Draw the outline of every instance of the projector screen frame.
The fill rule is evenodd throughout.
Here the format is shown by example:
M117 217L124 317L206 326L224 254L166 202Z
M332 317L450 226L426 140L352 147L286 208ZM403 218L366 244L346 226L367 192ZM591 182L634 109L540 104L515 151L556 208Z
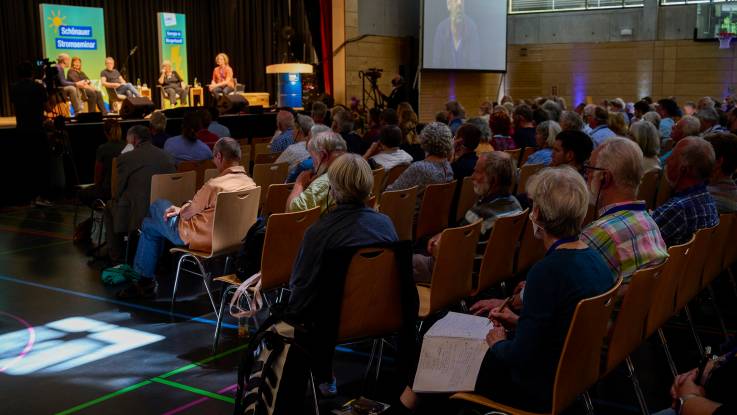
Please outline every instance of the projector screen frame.
M419 67L422 72L449 72L472 73L497 73L506 74L508 71L508 44L509 28L508 24L509 12L509 0L505 0L505 29L504 52L504 69L500 70L494 69L464 69L442 68L426 68L424 64L425 38L425 29L424 25L425 17L425 2L428 0L421 0L419 17L420 15L419 30L420 44L419 53L420 51Z

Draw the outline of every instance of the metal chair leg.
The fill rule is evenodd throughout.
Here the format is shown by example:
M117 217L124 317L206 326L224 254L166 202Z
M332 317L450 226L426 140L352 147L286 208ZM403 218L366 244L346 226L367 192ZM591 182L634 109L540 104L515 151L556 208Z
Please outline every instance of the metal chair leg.
M375 380L375 384L378 384L378 381L380 373L383 356L384 338L380 339L379 338L378 358L376 367Z
M703 359L704 353L704 349L694 324L692 318L688 304L684 305L684 310L688 324L690 328L691 333L697 346L700 355Z
M319 415L320 412L319 409L317 393L317 389L315 381L314 376L311 370L310 371L309 375L310 377L310 382L314 407L316 415Z
M710 283L707 287L709 294L711 298L712 305L714 308L717 318L726 341L730 340L729 339L729 334L726 327L723 317L719 308L717 304L716 299L715 293L711 284Z
M176 298L176 294L178 286L180 274L181 274L181 269L183 262L186 258L186 255L182 255L179 259L177 263L177 268L175 274L175 279L171 298L170 309L172 313L173 311Z
M583 398L586 409L587 414L592 415L594 415L594 407L589 394L587 390L586 392L583 393Z
M224 311L227 298L232 286L229 286L224 289L222 293L219 311L217 315L216 325L213 343L213 353L216 353L220 333L222 325L222 321L224 316Z
M639 381L636 375L634 366L629 355L625 359L625 360L628 371L628 375L632 383L638 403L640 407L641 413L644 415L649 415L649 411L646 400L640 386Z
M678 373L676 367L669 349L665 335L661 328L656 331L658 331L658 335L660 339L669 367L674 378L677 377Z

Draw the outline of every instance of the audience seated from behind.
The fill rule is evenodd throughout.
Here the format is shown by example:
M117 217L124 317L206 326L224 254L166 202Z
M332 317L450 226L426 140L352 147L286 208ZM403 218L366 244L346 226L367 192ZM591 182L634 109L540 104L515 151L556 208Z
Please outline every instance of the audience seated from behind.
M182 122L182 131L181 135L169 138L165 143L164 150L172 156L177 164L183 161L197 161L208 160L212 158L212 152L208 145L197 138L197 132L202 129L202 122L201 115L197 112L189 112L184 115Z
M659 227L663 238L668 246L678 245L687 242L697 230L714 226L720 222L716 206L712 197L707 190L706 182L712 175L715 162L715 154L711 144L707 141L698 137L687 137L682 139L676 144L672 155L667 159L665 173L667 181L674 191L674 195L662 205L655 209L652 216Z
M527 190L535 205L530 216L536 238L542 239L547 252L546 256L533 266L528 273L521 314L517 315L510 309L492 308L490 316L495 324L486 337L489 348L481 366L476 384L475 392L488 397L494 401L527 411L547 412L551 410L554 381L558 362L574 311L579 301L604 293L613 286L611 273L600 255L580 240L581 225L587 212L589 192L583 179L576 171L568 167L545 169L530 179ZM407 387L399 400L406 407L414 409L418 402L418 396Z
M133 143L134 149L128 153L122 154L117 158L117 182L116 192L113 196L113 202L106 211L105 220L106 232L110 259L114 262L122 262L123 258L122 240L123 236L137 230L147 214L150 202L151 177L156 174L166 174L175 172L175 164L170 155L151 144L151 135L149 129L141 124L129 128L127 135L127 141Z
M448 126L450 129L453 137L456 133L457 129L462 125L466 116L465 110L461 104L457 101L450 101L445 104L445 112L448 122Z
M640 148L643 154L643 171L646 172L653 170L660 170L661 166L658 157L660 150L660 137L657 129L652 123L645 121L636 121L631 124L628 135Z
M471 176L473 181L473 189L478 198L474 205L467 211L458 226L464 226L482 219L481 236L482 241L488 239L496 219L519 213L522 209L518 201L511 193L514 177L514 162L509 154L497 151L483 154L479 157ZM413 259L413 273L416 282L429 282L433 267L436 249L439 244L441 234L439 233L428 240L426 254L414 254ZM466 125L459 128L459 134Z
M286 183L293 183L303 171L312 171L314 167L314 162L307 148L307 146L312 138L323 132L331 132L332 130L327 125L321 124L316 124L311 127L309 136L305 142L305 150L308 154L307 158L297 164L294 168L290 170Z
M196 136L199 140L208 145L211 149L220 137L216 134L210 131L208 128L212 121L210 113L207 109L200 109L196 111L196 112L200 120L199 128L196 133Z
M536 135L535 125L533 119L533 110L527 105L523 104L516 107L513 113L514 129L513 139L517 148L521 148L532 147L536 147L535 133Z
M590 202L598 212L598 217L583 230L581 240L601 254L612 272L612 282L623 277L623 284L627 284L635 271L662 263L668 257L667 248L657 225L647 210L645 202L637 200L637 190L643 175L642 160L642 152L633 141L620 137L615 137L604 141L592 153L586 173L586 178L590 192Z
M658 100L657 104L656 111L660 117L659 130L662 142L663 143L671 138L671 134L675 124L675 118L682 116L680 109L675 101L668 98Z
M711 107L712 108L708 108L700 109L695 116L699 119L701 127L700 135L703 136L707 134L713 133L724 132L728 132L727 128L719 124L720 118L719 114L715 108Z
M290 112L285 110L281 110L277 113L276 122L278 135L275 135L270 144L270 151L273 153L279 153L285 150L290 145L294 143L295 123L294 115Z
M446 125L436 122L427 125L420 134L420 143L426 155L425 159L411 164L386 190L402 190L418 186L417 199L415 213L415 220L419 210L426 186L432 184L446 183L453 180L453 171L448 159L452 152L452 137L450 129Z
M451 165L456 180L461 183L465 177L471 176L477 163L478 157L476 150L480 141L481 131L472 124L464 123L458 130L454 139L454 144L453 161Z
M398 238L391 220L386 216L366 206L367 201L373 186L373 177L370 165L358 155L347 153L336 158L324 175L329 183L331 198L335 200L336 206L328 211L306 231L294 265L289 285L290 292L288 312L298 317L308 329L312 346L313 370L320 389L332 395L336 393L334 386L335 382L332 372L332 356L335 344L320 334L336 329L338 319L328 317L336 315L333 310L340 309L340 298L330 297L326 294L332 291L325 288L336 283L336 278L342 279L351 256L334 254L336 250L374 246L396 242ZM323 134L314 139L327 136L332 140L343 140L333 133ZM326 386L333 385L332 391ZM332 327L324 327L332 322Z
M728 213L737 212L737 185L732 177L737 167L737 136L730 133L723 132L704 135L704 139L712 144L715 154L715 164L707 188L715 203L719 213Z
M167 119L165 115L162 111L156 110L151 115L149 122L150 126L149 126L152 136L152 144L159 148L163 148L165 143L170 137L166 130Z
M490 123L483 118L479 117L474 117L467 120L466 123L471 124L477 127L481 132L479 144L476 149L476 154L480 155L484 153L491 152L495 150L491 144L491 140L492 134L489 124Z
M363 158L368 161L372 168L376 168L383 167L386 172L399 165L409 165L412 161L412 156L399 147L402 139L402 130L398 127L393 125L389 125L381 128L378 142L374 142L364 154Z
M156 296L156 265L166 240L178 246L187 246L193 250L209 252L212 244L213 222L218 193L248 190L257 187L240 164L240 144L232 138L222 138L215 144L213 160L218 170L218 175L207 182L197 192L191 200L180 207L172 205L170 201L161 199L153 202L150 207L141 227L141 235L136 251L133 267L140 279L118 293L118 297L123 299L136 298L150 298Z
M231 137L231 134L229 128L223 125L218 122L219 117L220 113L216 106L208 106L207 110L209 114L209 123L206 127L210 132L214 134L219 138L227 137Z
M289 145L279 156L275 162L278 163L287 163L289 166L289 172L293 171L299 163L310 157L308 150L307 152L306 144L310 137L310 131L315 124L309 116L298 114L296 117L296 127L294 137L294 144Z
M319 101L312 103L311 116L315 124L328 125L329 117L328 109L324 102Z
M583 120L579 114L573 111L563 111L560 116L559 120L560 129L563 131L584 131L584 125Z
M402 112L400 117L394 110L386 109L382 115L383 119L383 125L391 125L396 119L402 132L402 141L400 148L412 156L413 161L419 161L424 159L425 153L422 148L417 130L418 126L418 118L416 113L410 109Z
M609 112L609 116L607 125L614 134L618 136L626 136L628 128L628 119L626 114L622 112Z
M333 109L332 116L332 130L341 136L346 143L348 152L356 154L363 155L368 149L371 144L370 142L364 142L361 136L354 132L354 122L352 113L347 110L338 110L339 106Z
M489 120L490 128L492 133L491 144L494 149L498 151L511 150L518 148L515 143L510 134L511 130L511 121L506 112L493 112Z
M106 138L106 142L97 147L95 157L94 180L94 186L80 191L79 196L81 202L86 205L91 205L95 200L99 199L105 201L111 200L111 192L112 160L120 155L122 150L125 146L126 142L122 140L122 131L119 122L113 119L106 119L103 125L104 134Z
M594 108L593 112L589 118L588 124L591 129L590 136L593 142L594 148L607 139L618 135L608 127L609 117L609 112L603 107L598 106Z
M367 121L368 127L362 138L364 142L370 143L374 143L378 141L380 136L381 130L381 114L382 112L379 108L375 107L368 110L368 119Z
M561 132L561 126L555 121L543 121L535 128L535 139L538 150L531 154L526 161L525 164L542 164L546 166L550 165L552 160L553 147L555 143L557 135Z
M682 139L686 137L696 137L700 135L701 127L701 123L697 117L693 116L684 116L676 123L674 125L671 131L671 135L667 141L661 135L661 145L664 144L668 146L669 150L664 153L659 159L661 166L664 167L668 158L670 157L676 144Z
M288 197L285 211L290 212L307 210L319 206L322 214L335 202L329 194L330 184L328 180L327 172L330 165L333 161L346 152L346 143L338 134L330 131L317 134L308 142L307 147L314 164L313 169L301 172L295 181L292 191Z
M556 136L553 148L552 157L550 165L554 167L568 165L578 171L583 175L584 171L584 164L589 158L594 146L591 138L585 133L578 131L563 131Z

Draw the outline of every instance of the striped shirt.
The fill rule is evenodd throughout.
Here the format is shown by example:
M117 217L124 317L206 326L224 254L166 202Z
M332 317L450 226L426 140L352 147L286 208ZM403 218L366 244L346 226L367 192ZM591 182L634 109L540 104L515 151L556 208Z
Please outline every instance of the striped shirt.
M612 204L601 209L599 218L587 226L582 233L581 240L593 249L600 253L612 272L614 281L621 276L624 283L628 283L633 273L639 269L659 264L668 257L667 248L657 225L646 209L645 203L641 201L635 201Z
M728 213L737 212L737 185L733 179L727 177L715 183L710 183L707 188L715 203L719 213Z
M663 238L668 246L682 244L690 240L694 233L700 229L712 227L718 224L719 218L715 203L704 184L698 184L676 194L653 212L652 216L659 227Z

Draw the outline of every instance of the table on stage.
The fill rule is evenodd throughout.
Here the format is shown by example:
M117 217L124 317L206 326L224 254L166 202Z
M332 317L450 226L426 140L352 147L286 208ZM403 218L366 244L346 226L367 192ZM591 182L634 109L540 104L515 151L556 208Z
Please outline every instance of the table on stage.
M139 93L140 91L142 97L145 97L149 99L150 101L152 98L152 93L150 88L146 87L142 87L139 89Z
M204 106L204 95L202 87L198 87L192 86L194 87L189 88L189 102L190 106ZM196 97L198 97L198 101L193 100Z

